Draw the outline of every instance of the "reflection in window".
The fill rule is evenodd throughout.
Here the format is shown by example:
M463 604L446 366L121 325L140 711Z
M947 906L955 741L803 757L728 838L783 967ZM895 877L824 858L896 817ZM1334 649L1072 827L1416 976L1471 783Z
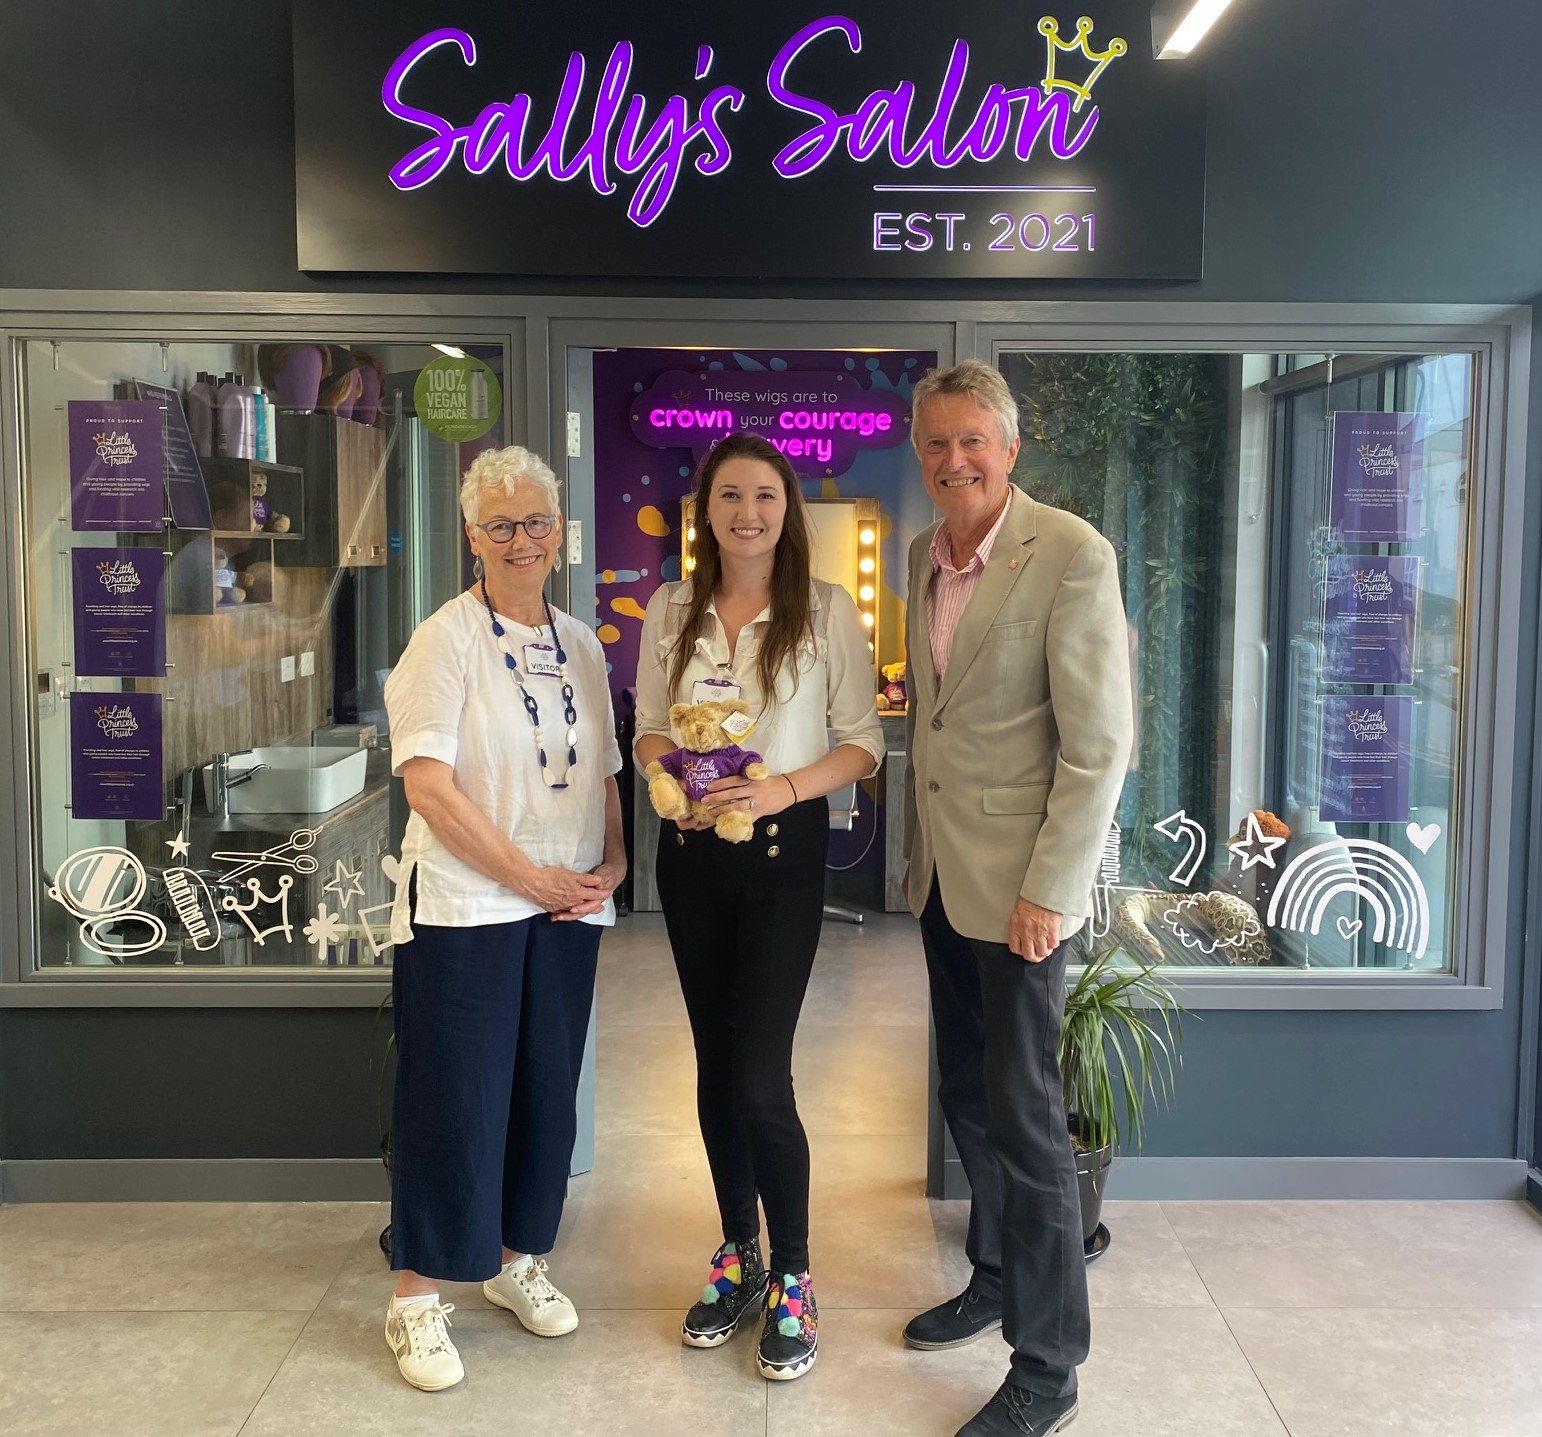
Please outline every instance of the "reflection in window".
M1090 941L1115 941L1140 960L1194 968L1449 972L1462 704L1475 363L1470 355L1352 356L1336 365L1324 356L1010 353L1000 363L1020 402L1022 447L1014 478L1035 497L1083 516L1111 540L1120 561L1137 706L1135 750L1101 868Z
M391 858L406 818L398 785L392 785L382 682L416 622L462 586L457 477L477 449L502 441L503 349L403 344L72 342L24 345L30 642L38 678L34 733L40 966L376 967L389 962L387 910L394 893Z

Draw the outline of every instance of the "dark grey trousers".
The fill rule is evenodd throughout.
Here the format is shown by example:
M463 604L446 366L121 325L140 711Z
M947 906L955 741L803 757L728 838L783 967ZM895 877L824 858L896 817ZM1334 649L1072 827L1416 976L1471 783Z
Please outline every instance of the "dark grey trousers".
M1090 1325L1078 1190L1057 1057L1064 1006L1066 944L1041 963L1028 963L1005 946L958 935L948 921L935 881L921 919L940 1072L939 1100L973 1194L966 1250L974 1268L973 1287L1003 1304L1003 1333L1013 1350L1010 1381L1047 1396L1074 1392L1077 1368L1089 1351Z

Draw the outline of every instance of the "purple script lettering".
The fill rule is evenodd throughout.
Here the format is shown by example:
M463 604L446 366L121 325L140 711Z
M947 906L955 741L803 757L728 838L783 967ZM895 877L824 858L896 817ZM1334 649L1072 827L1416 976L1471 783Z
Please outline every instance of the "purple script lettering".
M700 140L705 148L692 162L699 173L710 176L727 168L733 154L718 114L724 107L736 113L746 96L734 86L717 86L705 96L693 121L690 100L672 95L649 123L647 98L637 93L627 99L635 50L627 40L615 44L601 75L585 137L570 152L569 139L581 105L586 65L583 54L571 53L550 122L541 138L526 152L526 130L531 118L532 99L520 92L511 101L488 104L464 127L409 104L401 96L412 69L438 48L453 44L468 67L477 64L476 43L466 31L444 28L427 33L405 49L389 69L381 86L382 105L391 116L429 132L431 136L404 154L388 172L393 185L402 190L418 189L439 178L460 153L468 174L483 175L501 159L511 180L525 181L545 170L554 180L567 181L586 175L597 194L608 195L616 190L608 165L627 176L640 176L626 213L639 228L653 224L669 205L692 147ZM698 58L698 80L711 63L709 50Z
M803 27L786 42L771 62L766 81L770 95L782 107L814 118L816 123L784 146L774 158L774 168L783 178L796 178L816 170L843 143L850 158L861 163L885 148L893 164L906 169L924 161L946 170L964 161L994 160L1012 139L1015 158L1026 164L1043 136L1056 159L1071 159L1085 147L1097 126L1098 111L1095 105L1071 134L1072 95L1063 90L1046 91L1041 81L1013 89L992 82L963 133L951 145L947 136L967 80L970 54L966 41L955 41L934 107L913 140L908 138L917 86L904 79L891 88L874 89L850 114L841 114L819 100L792 91L787 73L804 49L825 35L840 33L854 55L862 51L862 37L857 23L844 16L826 16ZM1014 108L1021 106L1014 128Z

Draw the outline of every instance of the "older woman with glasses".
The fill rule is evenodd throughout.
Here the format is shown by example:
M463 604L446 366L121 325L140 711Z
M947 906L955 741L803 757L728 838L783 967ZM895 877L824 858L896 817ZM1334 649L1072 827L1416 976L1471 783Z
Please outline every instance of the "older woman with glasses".
M621 767L601 646L588 626L554 608L543 592L547 577L560 563L562 528L555 477L541 459L517 446L480 454L465 475L460 497L477 580L418 627L385 687L394 765L411 806L392 927L397 1075L393 1111L392 1261L399 1280L387 1314L386 1335L406 1382L429 1392L453 1386L465 1373L448 1331L440 1281L482 1281L484 1295L540 1337L560 1336L578 1326L574 1305L550 1282L542 1256L556 1241L576 1132L575 1097L593 997L600 927L614 923L612 892L626 873L616 772Z

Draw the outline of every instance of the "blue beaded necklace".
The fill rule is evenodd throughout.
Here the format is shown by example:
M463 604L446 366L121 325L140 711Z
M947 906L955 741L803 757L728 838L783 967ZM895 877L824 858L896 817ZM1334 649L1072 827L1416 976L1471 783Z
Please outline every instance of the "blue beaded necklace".
M546 786L554 790L567 788L567 776L576 762L576 730L577 716L574 701L574 690L566 672L566 656L549 602L543 594L542 601L548 623L551 629L561 683L561 695L565 705L564 718L566 725L567 767L560 782L549 765L542 737L538 704L527 688L515 658L504 642L505 630L498 620L492 606L484 574L481 580L481 594L488 613L494 639L503 655L506 667L521 696L532 727L538 753L541 775Z

